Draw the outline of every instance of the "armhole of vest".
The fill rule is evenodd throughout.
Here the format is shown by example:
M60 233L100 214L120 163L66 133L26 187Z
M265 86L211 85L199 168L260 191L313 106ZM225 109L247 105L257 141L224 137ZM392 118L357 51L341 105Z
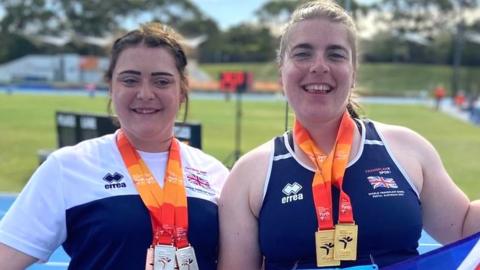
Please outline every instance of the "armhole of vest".
M390 157L410 186L417 196L418 199L420 199L420 195L416 187L413 183L403 167L396 159L389 147L388 143L385 139L383 135L376 127L376 123L375 121L371 121L372 124L377 133L377 134L383 143L386 150Z
M289 131L285 133L286 135L284 137L285 142L286 146L290 147L293 151L294 144L293 131Z
M267 174L265 178L263 190L262 201L260 205L263 205L263 202L265 198L268 188L270 178L273 164L273 161L275 153L275 142L276 138L273 138L270 142L271 151L268 165L267 170Z
M365 143L367 131L367 129L364 123L365 122L360 119L354 119L356 126L358 129L360 133L360 138L361 136L359 148L357 153L353 159L349 161L346 168L348 168L355 164L361 157L363 153L365 147Z

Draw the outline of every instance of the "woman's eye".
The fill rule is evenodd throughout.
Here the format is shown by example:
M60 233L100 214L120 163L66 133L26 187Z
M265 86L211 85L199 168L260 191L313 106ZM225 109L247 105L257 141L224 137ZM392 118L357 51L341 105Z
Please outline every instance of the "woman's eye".
M122 80L121 78L121 82L125 85L128 86L135 85L133 84L137 83L138 80L137 80L133 78L124 78Z
M311 56L312 55L308 52L302 51L298 51L300 52L293 52L292 55L294 58L307 58Z
M332 53L331 51L329 55L332 59L337 60L347 59L347 55L345 53L341 52L333 51Z
M157 79L159 80L155 80L154 84L155 82L155 86L156 85L160 87L166 86L170 84L170 81L166 79Z

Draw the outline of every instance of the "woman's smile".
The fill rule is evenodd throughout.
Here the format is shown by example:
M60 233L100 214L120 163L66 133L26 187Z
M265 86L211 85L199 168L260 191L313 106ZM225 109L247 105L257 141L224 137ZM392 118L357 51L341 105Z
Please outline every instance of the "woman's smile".
M333 91L333 87L331 85L323 83L319 83L321 84L309 84L302 86L302 89L307 92L309 93L316 94L327 94Z
M148 115L155 114L161 111L160 109L145 107L136 107L138 108L133 108L130 110L137 114L144 115Z

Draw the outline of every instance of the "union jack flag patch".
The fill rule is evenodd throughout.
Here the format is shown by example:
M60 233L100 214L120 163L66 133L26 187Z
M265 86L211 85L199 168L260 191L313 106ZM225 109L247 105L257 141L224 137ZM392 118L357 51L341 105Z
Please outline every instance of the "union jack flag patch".
M189 182L193 183L193 184L204 188L209 189L211 188L209 183L208 180L205 179L200 177L200 176L193 174L187 174L187 178Z
M386 178L379 176L369 176L368 179L369 183L372 185L373 189L376 189L380 187L389 188L398 188L398 186L394 180L393 178Z

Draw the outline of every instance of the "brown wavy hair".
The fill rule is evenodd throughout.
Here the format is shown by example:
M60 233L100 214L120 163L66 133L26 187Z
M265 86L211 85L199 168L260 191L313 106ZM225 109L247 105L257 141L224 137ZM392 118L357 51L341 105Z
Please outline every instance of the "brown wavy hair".
M187 58L184 49L180 43L183 37L172 28L157 22L150 23L144 24L137 29L129 32L116 39L111 48L109 66L104 76L105 81L110 84L113 76L113 72L116 66L119 56L125 49L135 47L141 45L151 48L163 48L168 50L174 58L175 60L176 67L180 75L180 89L181 93L185 98L185 107L183 121L185 121L188 113L188 82L186 66L187 66ZM113 115L112 106L111 107L112 101L110 96L107 107L108 114ZM114 90L111 88L110 92Z

